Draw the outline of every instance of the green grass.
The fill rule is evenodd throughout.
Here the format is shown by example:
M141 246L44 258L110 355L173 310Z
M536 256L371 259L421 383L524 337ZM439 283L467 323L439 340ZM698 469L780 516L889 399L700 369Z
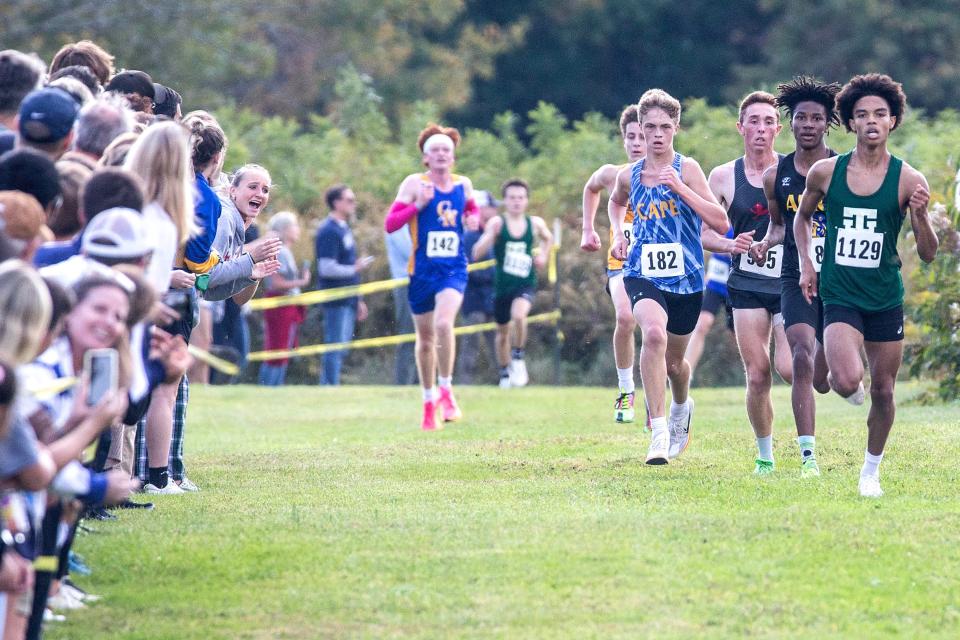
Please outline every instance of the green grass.
M866 407L853 408L834 396L820 399L818 452L823 478L801 482L787 387L775 388L777 473L768 481L751 477L755 449L739 389L697 390L692 444L679 462L658 469L643 465L648 439L634 426L613 424L610 390L533 388L504 392L491 388L461 388L466 420L434 435L419 433L419 391L415 388L193 388L187 443L190 476L203 488L200 494L161 498L154 513L120 512L120 522L96 524L99 533L79 539L76 546L96 571L79 583L105 596L104 601L71 616L50 638L311 638L334 637L470 638L753 637L956 637L960 626L960 507L957 500L960 413L956 407L901 406L882 470L885 498L864 501L856 493L865 440ZM918 389L904 386L901 401Z

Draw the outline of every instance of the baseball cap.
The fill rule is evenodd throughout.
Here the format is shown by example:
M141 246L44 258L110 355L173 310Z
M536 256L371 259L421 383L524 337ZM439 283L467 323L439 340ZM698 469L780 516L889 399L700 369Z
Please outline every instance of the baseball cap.
M105 87L105 91L111 92L118 92L123 94L134 93L153 99L155 98L155 91L154 84L151 77L147 73L137 70L125 70L115 75Z
M81 246L82 252L92 258L131 259L144 257L154 249L153 241L148 238L142 215L131 208L114 207L100 213L90 221L83 232Z
M170 117L175 117L177 106L182 103L182 98L178 92L171 88L158 83L153 83L154 91L154 113L157 115L164 115Z
M19 107L19 130L21 137L30 142L39 144L57 142L66 137L72 130L80 109L75 99L64 90L54 87L48 87L29 93Z
M473 193L474 200L478 207L497 207L502 204L494 198L491 192L483 190L482 191L478 190Z
M4 231L7 237L14 240L31 241L39 236L46 240L52 240L54 236L46 224L46 214L37 200L31 195L17 191L0 191L0 215L4 223Z

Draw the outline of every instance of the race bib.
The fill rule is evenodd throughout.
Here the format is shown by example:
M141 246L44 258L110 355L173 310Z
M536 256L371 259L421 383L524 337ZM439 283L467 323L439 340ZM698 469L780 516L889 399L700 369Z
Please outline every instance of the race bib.
M820 273L823 261L825 249L825 237L815 237L811 239L810 251L815 272Z
M741 271L755 274L763 277L774 278L778 278L781 276L782 262L782 245L778 245L769 249L766 254L766 258L764 262L759 264L754 261L752 255L748 253L741 255L739 267Z
M661 244L643 244L641 251L641 272L644 277L655 278L677 277L685 275L683 251L680 243L665 243Z
M707 280L720 283L726 283L729 277L730 269L730 265L727 263L713 258L708 262L707 275Z
M450 258L458 256L460 239L458 234L453 231L429 231L427 237L427 243L426 254L428 258Z
M504 273L520 278L525 278L529 276L531 272L533 261L532 257L527 252L527 246L525 242L507 241L505 244L505 249L504 260L502 268Z
M884 239L883 234L866 229L850 229L840 228L838 232L836 247L835 261L837 265L859 268L879 268Z

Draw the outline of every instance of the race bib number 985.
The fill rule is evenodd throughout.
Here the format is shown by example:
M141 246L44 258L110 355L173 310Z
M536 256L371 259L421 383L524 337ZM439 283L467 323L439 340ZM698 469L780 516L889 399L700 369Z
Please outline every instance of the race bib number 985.
M428 231L426 254L428 258L446 258L457 257L459 252L459 235L453 231Z
M677 277L685 275L683 251L680 243L665 243L661 244L643 244L641 251L641 272L644 277L655 278Z
M840 228L838 232L835 260L837 265L859 268L879 268L884 238L883 234L865 229L850 229Z
M778 278L781 276L782 264L781 256L782 252L782 244L769 249L766 254L766 258L763 263L757 264L750 253L742 254L740 260L739 266L741 271L747 272L770 278Z

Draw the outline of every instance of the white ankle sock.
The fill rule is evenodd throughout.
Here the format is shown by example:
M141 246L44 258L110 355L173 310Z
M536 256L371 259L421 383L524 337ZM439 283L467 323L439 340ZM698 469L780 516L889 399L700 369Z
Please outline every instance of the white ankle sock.
M442 388L450 388L452 385L452 376L448 377L438 376L438 386Z
M436 400L436 393L435 389L431 387L430 389L424 388L422 389L423 393L423 402L432 402Z
M650 422L652 434L652 438L655 439L658 437L658 434L667 433L667 422L666 417L660 417L658 418L651 418Z
M670 411L670 416L675 417L683 413L686 407L687 403L677 404L675 401L671 400Z
M617 368L618 385L621 393L631 393L635 392L635 384L632 367L626 368Z
M876 455L871 454L869 451L865 451L864 462L861 471L861 477L866 476L879 476L879 466L883 457L883 453Z
M757 437L756 440L760 458L764 460L773 461L772 436L762 437L764 438Z

